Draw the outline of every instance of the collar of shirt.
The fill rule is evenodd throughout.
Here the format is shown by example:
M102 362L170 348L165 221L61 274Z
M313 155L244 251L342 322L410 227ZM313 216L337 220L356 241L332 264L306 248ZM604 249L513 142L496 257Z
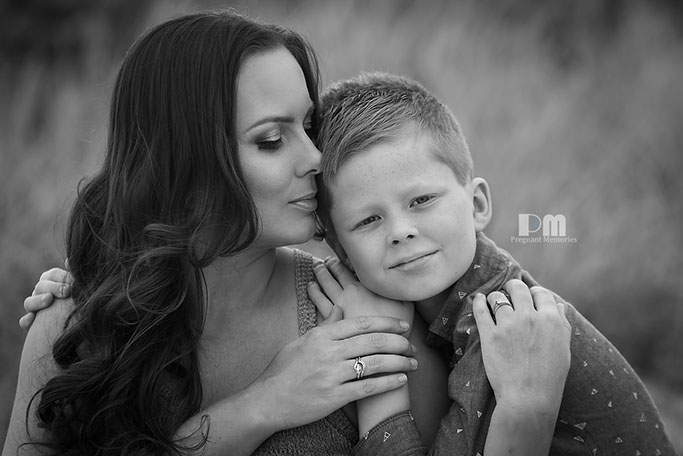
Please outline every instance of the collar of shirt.
M474 319L472 311L473 296L480 292L486 295L493 291L501 289L504 283L513 278L521 278L522 270L519 264L504 250L497 247L495 243L480 232L477 235L475 255L473 261L468 270L454 285L439 314L430 324L427 341L430 345L438 347L446 343L452 346L457 322L469 318L474 327ZM469 333L469 327L462 332Z

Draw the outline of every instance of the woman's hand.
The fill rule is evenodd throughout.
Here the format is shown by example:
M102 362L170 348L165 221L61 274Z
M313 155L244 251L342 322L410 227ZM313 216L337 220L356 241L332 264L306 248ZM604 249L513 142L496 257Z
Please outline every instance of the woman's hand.
M491 419L484 454L547 455L550 447L570 364L570 350L571 326L566 318L564 304L556 302L554 295L549 291L540 287L528 288L521 280L512 280L503 285L511 300L500 292L492 292L486 299L481 293L474 297L473 307L480 337L483 361L487 376L495 393L496 405Z
M260 376L244 389L210 405L183 423L175 434L175 438L186 439L185 445L199 444L203 433L195 432L210 419L210 440L204 450L208 454L250 454L273 433L319 420L353 401L395 389L405 385L406 375L392 373L406 369L413 350L409 342L398 334L408 329L408 324L390 317L365 317L340 321L340 311L335 311L325 324L316 327L283 347ZM356 380L355 359L360 356L366 361L365 374L374 376ZM383 355L371 355L379 352Z
M314 270L318 283L310 282L308 289L308 293L321 315L325 318L337 307L341 308L344 318L353 318L361 316L374 315L388 316L404 320L412 325L414 313L414 307L412 302L401 302L379 296L367 289L358 280L337 258L326 258L325 263L319 262L314 265ZM410 332L405 332L404 336L408 337Z
M556 414L561 401L565 382L570 366L570 349L571 327L566 317L564 303L556 303L554 295L548 290L541 287L528 288L521 280L512 280L503 285L511 300L500 292L493 292L486 298L479 293L474 299L474 314L479 330L485 369L498 403L509 403L515 406L529 406ZM487 306L487 298L494 317Z
M390 316L408 321L412 323L414 314L414 307L412 302L399 302L376 295L363 286L351 272L337 258L328 258L324 264L320 263L314 266L314 271L319 284L313 283L309 284L309 295L323 316L330 314L343 315L346 319L365 315L377 315ZM363 435L386 418L400 412L411 409L410 396L407 385L398 385L406 387L388 390L383 394L378 394L371 397L359 398L357 405L359 436ZM403 365L401 371L408 372L417 370L417 362L411 365ZM408 338L411 331L404 331L403 335Z
M279 423L277 431L309 423L322 418L351 402L398 388L405 384L407 377L402 373L413 369L410 362L416 351L406 338L398 334L408 331L408 322L389 317L371 316L340 320L341 314L336 310L325 323L312 329L302 336L286 345L278 354L255 383L261 397L268 399L267 409L275 412ZM355 366L357 357L361 357L366 365L362 379L357 380Z
M27 332L33 322L35 317L35 313L50 306L53 302L55 298L68 298L71 294L71 285L73 282L73 278L69 272L58 268L54 268L42 273L31 295L24 300L24 308L27 313L19 319L19 326Z

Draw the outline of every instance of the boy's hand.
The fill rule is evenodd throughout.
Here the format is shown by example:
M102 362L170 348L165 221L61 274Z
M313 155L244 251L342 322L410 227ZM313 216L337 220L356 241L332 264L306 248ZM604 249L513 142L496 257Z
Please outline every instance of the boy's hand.
M488 302L494 313L495 321L491 314L485 297L479 293L474 299L474 313L479 330L484 366L498 403L504 402L515 407L531 407L556 413L559 408L571 360L570 351L571 327L565 315L564 303L557 303L552 292L540 287L528 288L521 280L511 280L503 286L510 296L512 305L507 304L507 298L500 292L489 293Z
M65 270L57 268L54 268L42 273L31 295L24 300L24 307L26 314L19 319L19 326L27 332L35 317L35 313L50 306L56 298L68 298L71 294L71 285L73 282L73 278L70 273ZM64 267L69 267L66 263Z
M334 309L336 314L343 314L344 319L366 316L387 316L397 318L409 322L412 326L414 311L414 305L410 302L401 302L382 297L365 288L351 272L337 258L328 258L323 262L316 262L313 269L319 283L311 282L308 286L309 295L323 317L327 319ZM408 337L410 331L406 331L403 336ZM338 306L342 312L335 310Z

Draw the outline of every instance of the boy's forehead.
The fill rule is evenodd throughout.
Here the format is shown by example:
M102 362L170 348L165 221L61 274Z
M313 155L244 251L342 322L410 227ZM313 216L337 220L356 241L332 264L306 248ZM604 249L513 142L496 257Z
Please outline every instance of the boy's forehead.
M409 183L415 184L414 179L420 180L419 176L423 177L425 172L444 167L452 173L452 168L437 153L435 143L429 135L418 133L412 133L388 140L380 141L364 150L349 154L344 162L338 168L336 174L328 181L333 202L335 197L347 199L350 193L366 196L365 191L375 187L372 181L380 181L392 183L391 189L399 190Z
M435 161L450 168L441 157L437 149L437 144L431 136L423 132L410 128L406 132L391 138L381 139L364 149L346 154L346 158L338 166L332 180L348 173L356 173L360 172L384 175L389 168L414 167L417 161Z

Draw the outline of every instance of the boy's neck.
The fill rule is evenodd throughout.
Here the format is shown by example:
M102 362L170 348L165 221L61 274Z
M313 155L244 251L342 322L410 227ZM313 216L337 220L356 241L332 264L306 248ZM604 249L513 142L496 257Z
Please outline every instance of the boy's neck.
M440 293L427 299L415 302L415 308L422 318L426 321L428 325L437 318L446 300L450 294L454 285L452 285Z

